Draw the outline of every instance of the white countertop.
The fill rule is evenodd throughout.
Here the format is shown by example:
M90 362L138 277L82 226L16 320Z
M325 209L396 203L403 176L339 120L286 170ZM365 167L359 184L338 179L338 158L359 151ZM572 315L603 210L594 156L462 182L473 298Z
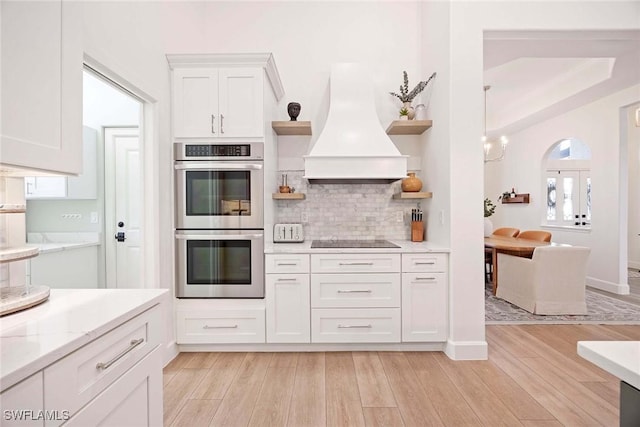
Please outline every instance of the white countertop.
M51 289L49 300L35 307L0 318L0 392L84 345L127 320L145 311L158 303L169 294L167 289Z
M77 249L95 246L100 246L100 233L90 232L31 232L27 234L27 240L28 244L39 248L41 254Z
M640 341L579 341L577 345L577 351L580 356L636 388L640 390Z
M421 242L414 242L406 240L388 240L401 247L397 248L311 248L311 239L300 243L281 243L265 242L265 253L324 253L421 253L431 252L446 253L450 252L450 249L432 243L427 241Z

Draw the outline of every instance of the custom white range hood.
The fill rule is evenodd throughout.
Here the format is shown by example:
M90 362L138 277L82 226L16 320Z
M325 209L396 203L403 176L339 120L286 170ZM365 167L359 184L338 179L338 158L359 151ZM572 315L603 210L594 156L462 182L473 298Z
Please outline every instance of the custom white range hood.
M326 124L315 144L308 155L304 156L305 168L305 178L314 183L387 183L406 177L408 156L401 154L387 135L381 125L376 112L373 91L373 84L367 70L362 65L353 63L342 63L332 65L330 84L330 107Z

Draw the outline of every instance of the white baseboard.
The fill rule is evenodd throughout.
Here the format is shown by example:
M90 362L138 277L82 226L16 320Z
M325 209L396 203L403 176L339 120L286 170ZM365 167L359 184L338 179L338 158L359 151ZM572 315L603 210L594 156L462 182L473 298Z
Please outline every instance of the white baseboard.
M630 291L630 288L628 284L619 284L589 277L587 277L586 282L587 286L602 290L616 294L623 295L629 295Z
M165 349L163 355L163 366L167 366L178 354L179 350L178 346L175 341L172 341L165 346Z
M635 270L640 270L640 261L637 262L628 260L628 268L637 269Z
M283 344L255 343L253 344L179 344L178 348L180 352L323 352L346 351L444 351L445 343L360 343L338 344Z
M456 342L449 340L445 346L445 353L451 360L487 360L488 356L488 346L486 341L464 341Z

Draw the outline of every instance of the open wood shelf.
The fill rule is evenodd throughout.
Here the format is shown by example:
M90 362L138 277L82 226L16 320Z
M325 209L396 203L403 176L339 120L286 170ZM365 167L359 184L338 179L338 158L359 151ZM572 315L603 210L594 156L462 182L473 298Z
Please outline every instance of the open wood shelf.
M37 256L39 253L39 248L36 246L23 246L21 247L9 247L0 249L0 263L10 262L23 260L31 258Z
M400 192L402 193L397 193L393 195L393 199L425 199L432 198L432 192Z
M393 120L386 130L387 135L419 135L423 133L432 126L432 120Z
M272 193L272 198L278 200L302 200L306 197L304 193Z
M312 135L311 126L311 121L272 121L272 127L277 135Z
M530 195L529 193L524 193L522 194L518 194L517 193L515 197L506 198L502 198L501 200L503 204L522 203L528 204L529 203Z
M26 206L23 204L0 204L0 214L5 213L25 213L26 211Z

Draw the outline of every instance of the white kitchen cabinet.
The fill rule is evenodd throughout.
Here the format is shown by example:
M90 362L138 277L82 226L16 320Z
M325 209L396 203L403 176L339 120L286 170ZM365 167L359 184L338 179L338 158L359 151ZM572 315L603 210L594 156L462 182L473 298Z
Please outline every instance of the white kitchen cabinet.
M402 293L402 342L437 342L446 341L448 332L448 271L446 254L403 254ZM404 272L406 268L409 272Z
M0 1L1 61L1 106L0 157L2 165L60 173L79 174L82 170L82 71L83 67L82 32L82 7L81 3L58 0L39 2Z
M73 248L73 247L58 251L44 251L37 257L30 259L28 267L30 278L30 284L47 286L53 289L67 289L98 288L98 250L99 246L97 245Z
M365 273L388 272L400 272L400 254L382 254L378 253L364 254L353 253L353 254L336 253L334 254L327 253L325 254L315 254L311 255L311 269L312 273Z
M311 284L311 304L313 308L330 308L346 307L350 308L361 307L400 307L400 273L378 273L374 274L364 273L357 274L313 274Z
M75 200L86 199L97 199L97 131L88 127L83 127L83 132L82 155L83 172L77 176L29 176L25 177L25 198L28 200L45 199L71 199Z
M172 115L173 137L177 140L205 139L210 141L241 138L254 138L254 141L263 141L269 121L265 117L265 112L284 96L284 92L273 56L269 53L239 54L177 54L167 55L167 59L172 72Z
M266 337L268 343L310 343L310 302L309 273L305 274L266 274Z
M265 343L265 307L250 307L232 306L236 304L242 304L243 300L228 307L213 306L217 301L212 301L212 309L189 309L185 306L177 309L176 314L177 344L186 344ZM208 303L205 299L202 304Z
M69 420L65 425L71 427L98 426L161 426L163 421L162 370L162 357L160 348L156 347L153 351L107 388Z
M264 136L263 111L263 71L259 68L222 68L220 69L176 69L173 73L173 132L175 138L191 138L260 137Z
M400 343L400 308L381 308L377 309L371 308L360 308L356 309L312 309L312 342L319 343Z
M39 426L44 426L44 419L37 419L38 412L44 410L43 377L42 371L40 371L8 389L0 394L0 407L2 419L2 426L10 427ZM27 412L32 410L32 413Z

